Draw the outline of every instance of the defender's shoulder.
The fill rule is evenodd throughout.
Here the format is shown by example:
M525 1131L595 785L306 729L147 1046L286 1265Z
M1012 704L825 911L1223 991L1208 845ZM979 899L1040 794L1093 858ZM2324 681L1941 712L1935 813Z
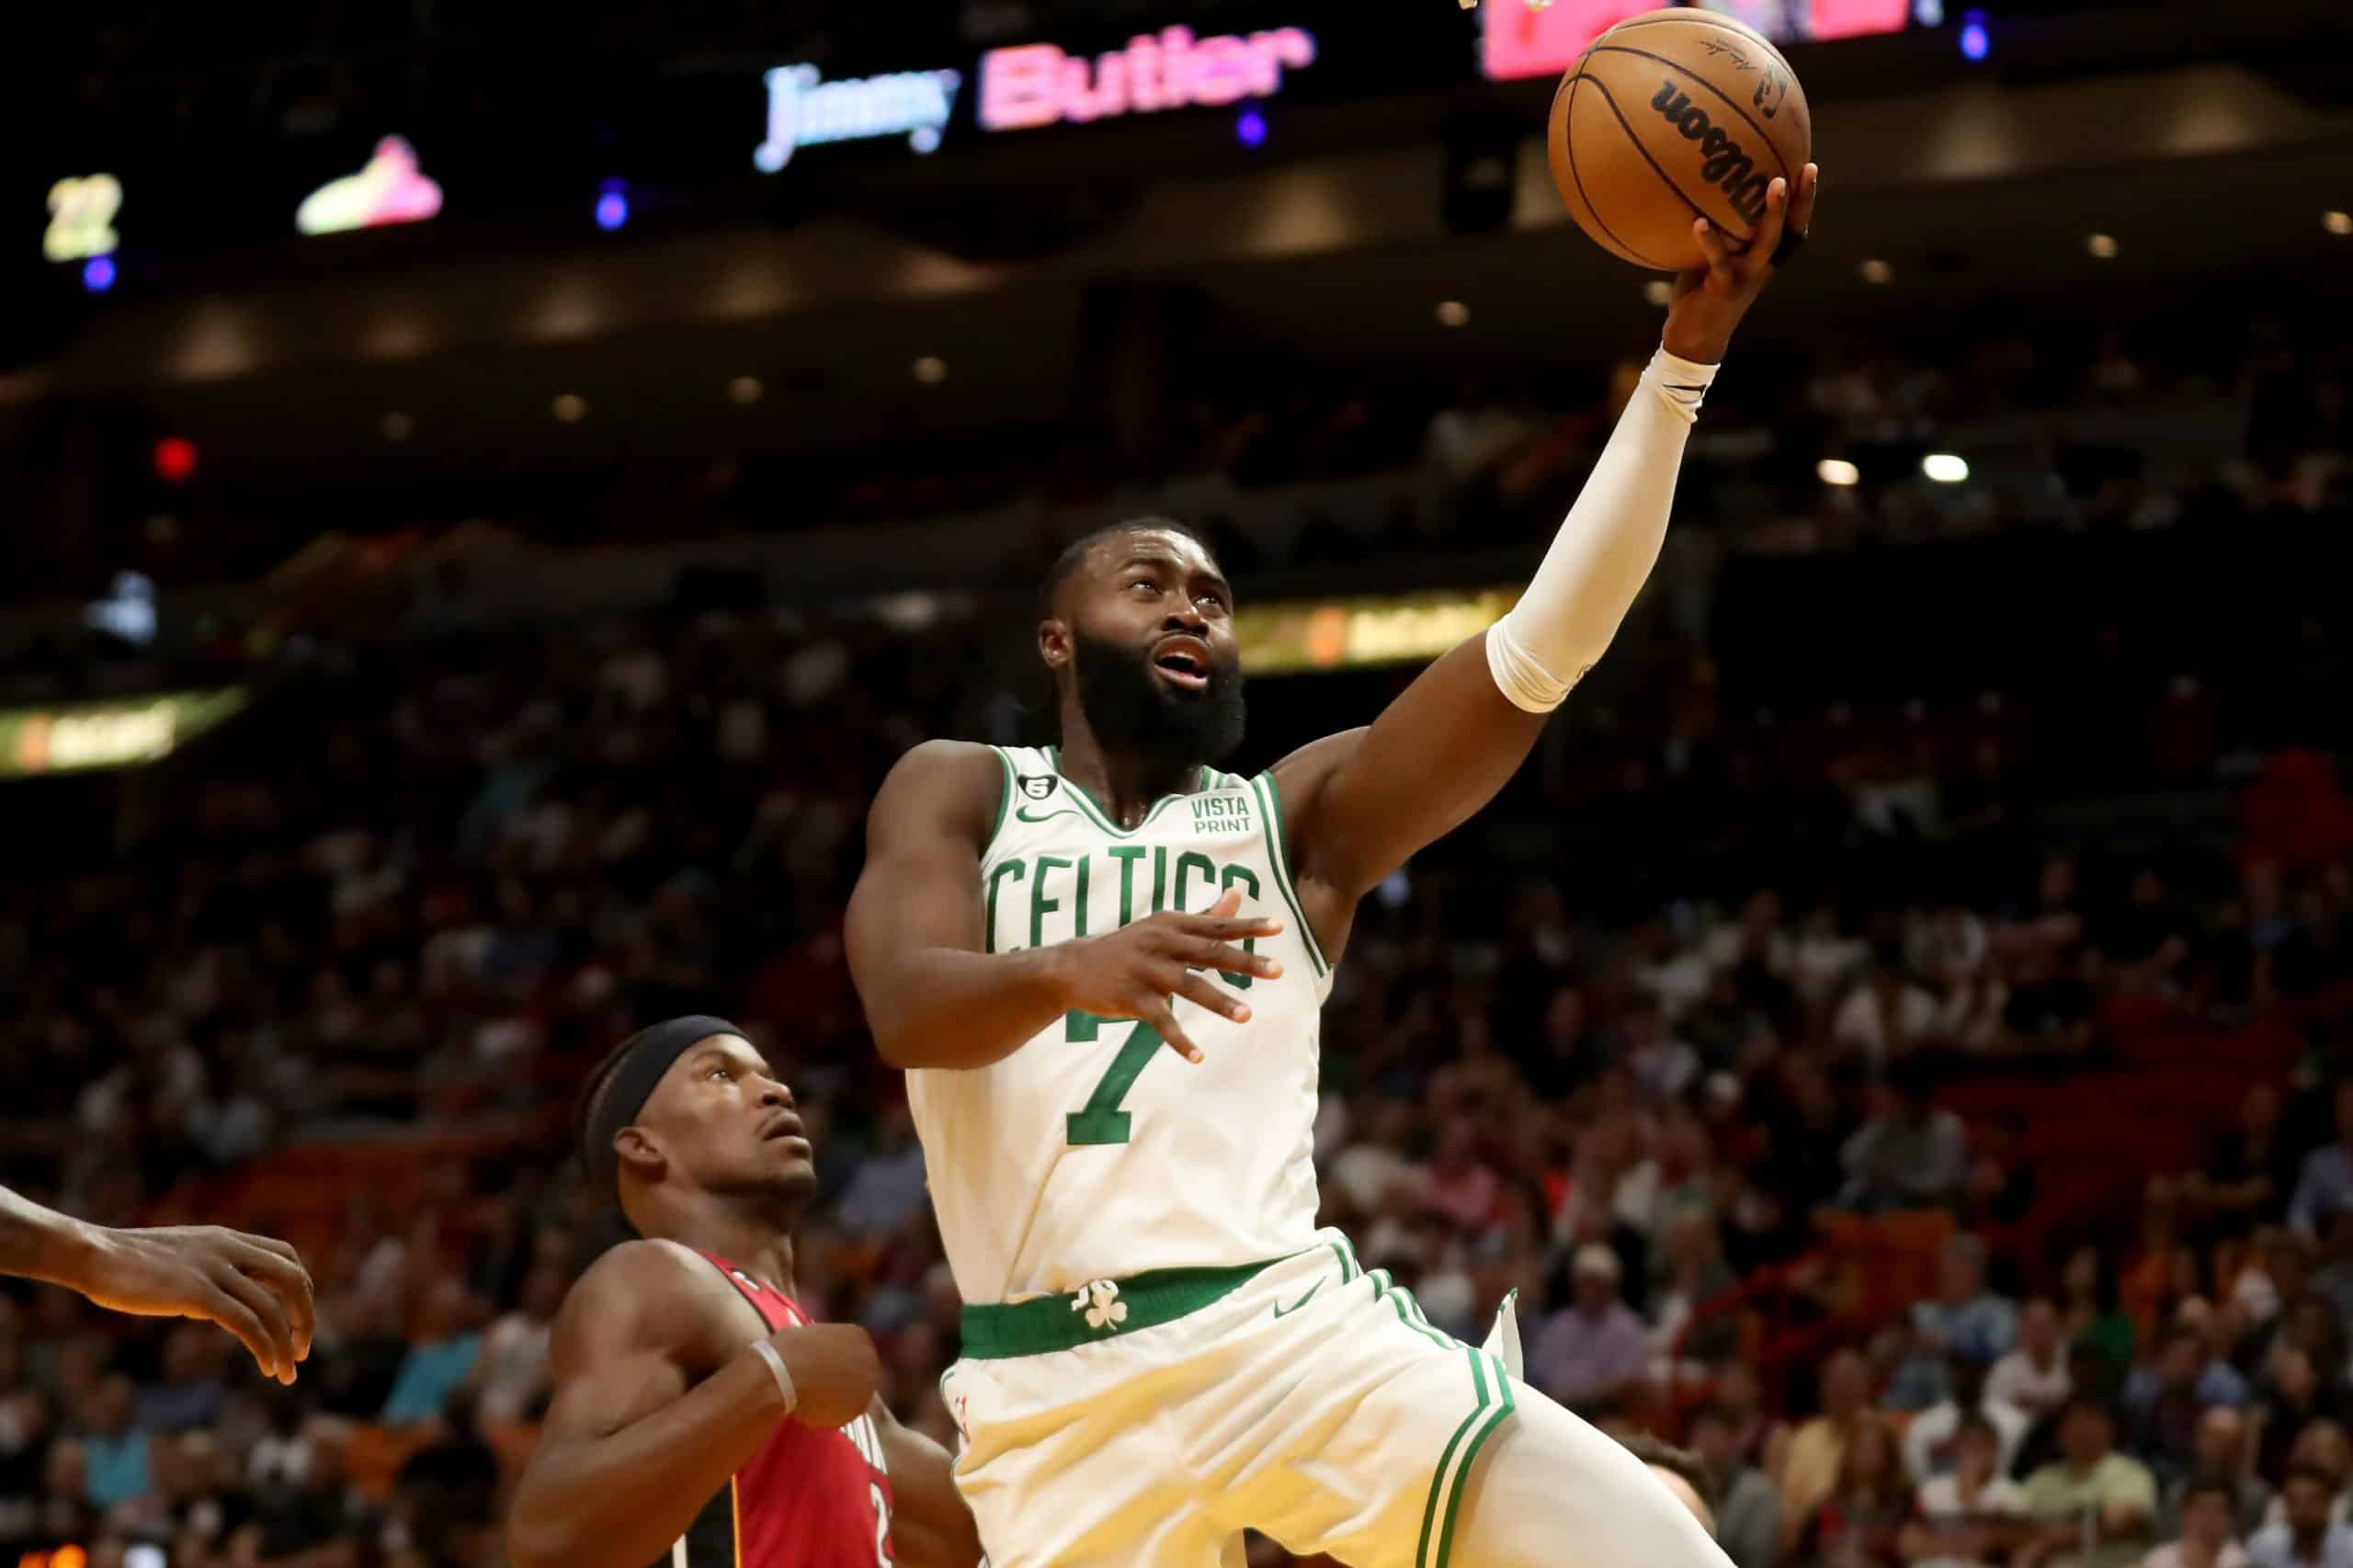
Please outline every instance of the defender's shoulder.
M699 1346L725 1323L731 1289L713 1267L691 1249L669 1241L637 1239L616 1244L593 1262L568 1292L554 1325L551 1354L564 1366L581 1365L605 1356L659 1347L678 1351Z
M594 1261L574 1286L570 1296L574 1301L622 1303L631 1308L658 1312L670 1310L709 1293L713 1285L722 1284L712 1267L692 1249L672 1241L639 1238L617 1244Z

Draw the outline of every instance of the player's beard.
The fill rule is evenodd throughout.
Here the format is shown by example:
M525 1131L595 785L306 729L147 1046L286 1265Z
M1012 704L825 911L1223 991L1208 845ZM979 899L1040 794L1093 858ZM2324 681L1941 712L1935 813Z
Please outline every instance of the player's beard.
M1098 744L1108 754L1137 756L1153 763L1178 766L1221 762L1239 745L1245 731L1245 706L1239 658L1230 652L1214 660L1204 690L1183 692L1154 676L1151 651L1099 640L1074 629L1074 668L1080 708Z

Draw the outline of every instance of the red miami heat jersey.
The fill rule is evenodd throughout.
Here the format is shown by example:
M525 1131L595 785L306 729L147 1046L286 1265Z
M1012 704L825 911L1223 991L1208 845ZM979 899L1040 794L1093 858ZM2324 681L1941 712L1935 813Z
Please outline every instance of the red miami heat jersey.
M712 1497L666 1558L648 1568L891 1568L893 1559L890 1526L892 1494L879 1437L868 1415L837 1430L818 1429L785 1419L730 1484ZM715 1254L701 1253L755 1308L771 1330L808 1324L811 1321L790 1299Z

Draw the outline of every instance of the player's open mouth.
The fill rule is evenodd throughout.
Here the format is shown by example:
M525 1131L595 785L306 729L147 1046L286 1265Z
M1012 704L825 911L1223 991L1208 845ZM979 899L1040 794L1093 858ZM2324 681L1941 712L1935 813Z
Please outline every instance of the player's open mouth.
M1205 689L1209 682L1211 665L1206 646L1192 638L1174 638L1158 644L1153 663L1165 679L1181 687L1193 690Z

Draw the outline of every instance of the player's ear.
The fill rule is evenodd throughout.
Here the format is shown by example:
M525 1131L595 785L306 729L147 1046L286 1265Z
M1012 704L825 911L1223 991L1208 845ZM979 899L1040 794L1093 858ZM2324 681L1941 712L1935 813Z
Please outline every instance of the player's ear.
M1051 619L1040 622L1038 631L1038 645L1042 659L1051 670L1059 672L1069 664L1072 643L1070 629L1067 623L1058 619Z
M666 1158L655 1139L643 1129L631 1124L620 1130L614 1134L614 1147L620 1165L646 1179L658 1179L666 1165Z

